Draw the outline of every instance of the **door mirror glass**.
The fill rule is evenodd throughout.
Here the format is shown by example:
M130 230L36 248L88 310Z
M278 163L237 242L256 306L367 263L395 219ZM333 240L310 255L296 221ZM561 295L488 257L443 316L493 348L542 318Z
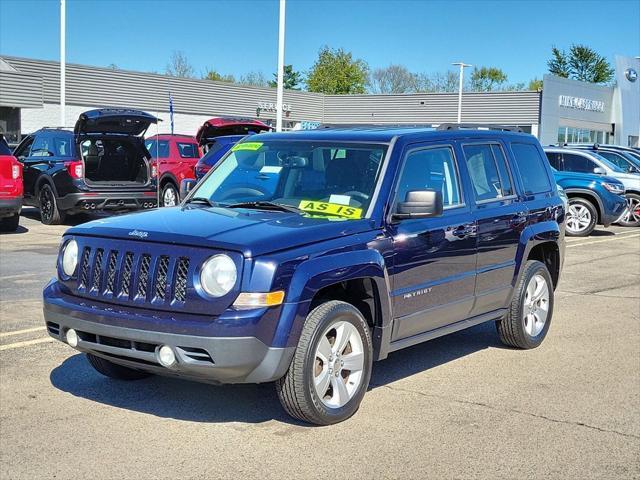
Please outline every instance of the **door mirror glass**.
M418 191L414 190L406 193L405 201L397 203L397 210L393 217L399 219L424 218L438 216L442 215L443 211L443 201L442 192L433 190L422 190Z
M605 175L606 173L605 169L601 167L596 167L593 169L593 173L599 175Z

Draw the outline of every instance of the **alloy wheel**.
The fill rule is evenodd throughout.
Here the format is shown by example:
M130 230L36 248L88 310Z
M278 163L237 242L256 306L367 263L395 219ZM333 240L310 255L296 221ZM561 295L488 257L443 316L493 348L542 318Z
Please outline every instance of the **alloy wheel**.
M55 200L52 193L50 189L45 187L41 190L40 195L39 201L40 207L40 211L41 215L44 219L49 220L53 214L54 204Z
M580 204L571 204L568 209L567 228L571 233L580 233L588 228L592 221L591 213L588 208Z
M172 207L170 206L175 206L177 203L177 198L176 193L173 187L169 186L170 187L166 187L163 193L163 206Z
M336 321L327 328L320 338L316 350L313 365L313 381L316 393L325 406L331 408L340 408L347 404L359 389L363 378L364 364L364 350L362 338L355 326L345 321Z
M632 197L627 197L627 208L625 213L619 221L625 224L635 224L640 222L640 199Z
M545 278L541 274L537 274L532 277L527 286L524 302L523 313L524 328L527 334L532 337L536 337L544 328L549 312L549 287Z

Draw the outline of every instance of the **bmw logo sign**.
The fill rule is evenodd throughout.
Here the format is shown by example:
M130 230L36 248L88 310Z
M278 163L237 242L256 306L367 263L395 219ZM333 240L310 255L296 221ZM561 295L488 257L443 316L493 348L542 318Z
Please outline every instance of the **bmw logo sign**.
M632 68L629 68L625 70L625 75L628 81L633 82L635 82L637 79L638 75L636 71Z

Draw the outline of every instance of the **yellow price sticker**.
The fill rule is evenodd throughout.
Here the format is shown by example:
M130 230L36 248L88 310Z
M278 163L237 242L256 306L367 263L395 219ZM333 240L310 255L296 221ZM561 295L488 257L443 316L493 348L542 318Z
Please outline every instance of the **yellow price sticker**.
M231 149L231 151L235 152L236 151L256 151L260 149L263 145L263 143L259 142L241 142L243 143L238 143L234 145Z
M339 204L309 200L303 200L299 203L298 208L304 211L317 213L321 213L354 219L360 219L362 216L362 209Z

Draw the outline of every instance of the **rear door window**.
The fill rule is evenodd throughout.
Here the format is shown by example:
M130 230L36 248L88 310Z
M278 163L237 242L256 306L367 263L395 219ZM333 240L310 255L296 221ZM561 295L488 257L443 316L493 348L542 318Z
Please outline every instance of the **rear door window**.
M581 155L575 154L565 153L563 154L564 164L564 169L565 171L581 173L593 173L593 171L597 166L593 161L586 157Z
M512 143L511 146L526 195L547 192L551 190L551 183L549 179L546 166L547 161L540 153L538 148L534 144L522 143Z
M465 154L468 169L474 188L476 199L482 201L498 199L512 195L513 191L511 179L504 155L500 146L495 144L473 144L471 145L463 145L463 150Z

